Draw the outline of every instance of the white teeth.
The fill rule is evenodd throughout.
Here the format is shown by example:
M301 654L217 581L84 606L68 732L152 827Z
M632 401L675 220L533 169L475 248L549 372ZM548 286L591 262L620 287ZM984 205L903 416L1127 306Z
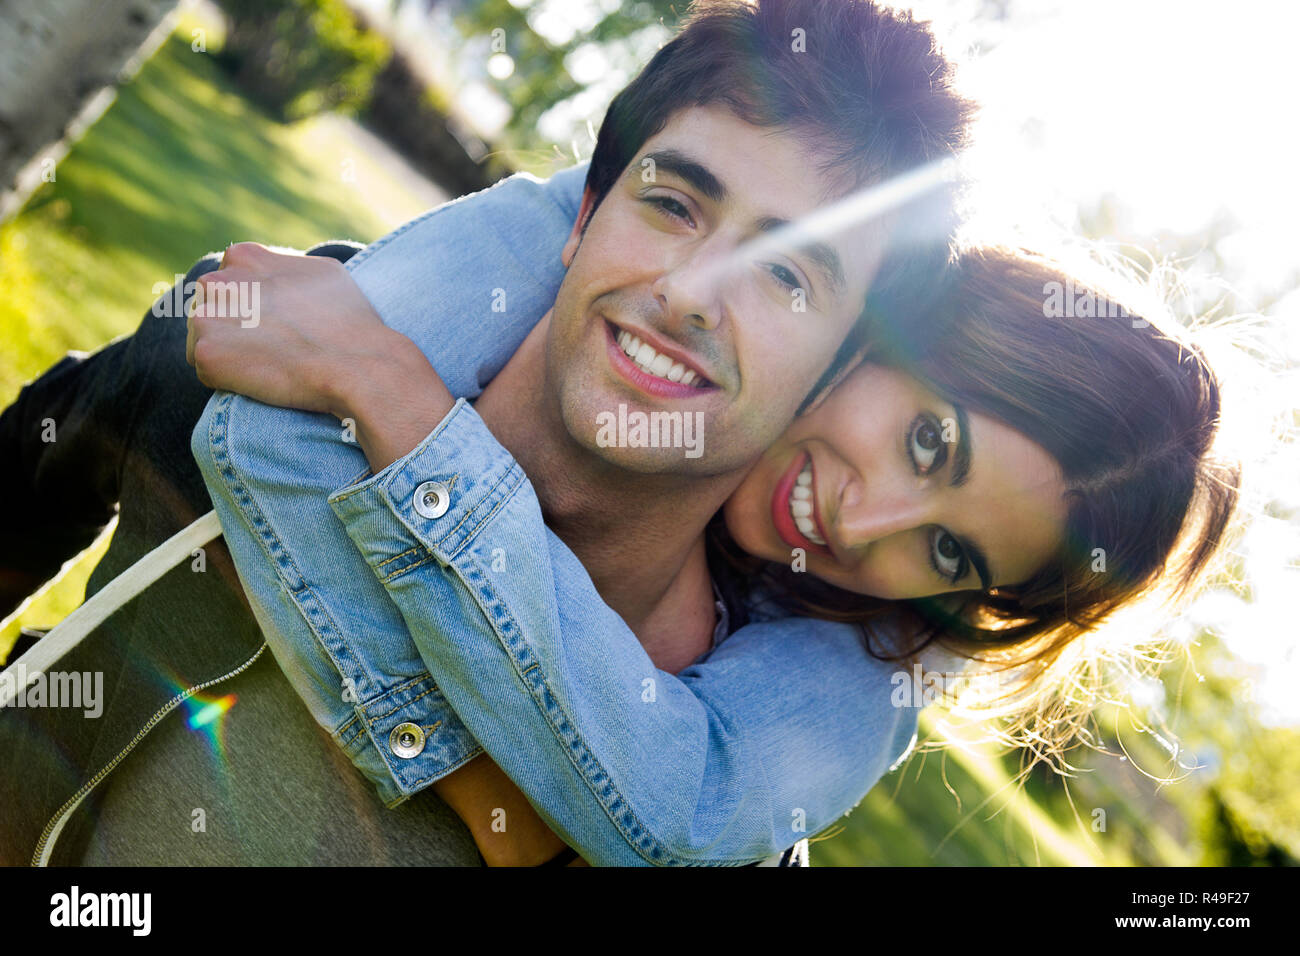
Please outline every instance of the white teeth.
M692 370L688 370L683 363L674 361L671 357L657 352L653 347L640 341L638 337L626 331L619 331L616 337L616 341L620 349L645 372L672 382L703 387L703 383L697 384L701 378Z
M798 475L788 502L791 515L799 532L817 545L825 546L826 542L818 533L816 525L813 519L814 507L812 488L812 462L808 460Z

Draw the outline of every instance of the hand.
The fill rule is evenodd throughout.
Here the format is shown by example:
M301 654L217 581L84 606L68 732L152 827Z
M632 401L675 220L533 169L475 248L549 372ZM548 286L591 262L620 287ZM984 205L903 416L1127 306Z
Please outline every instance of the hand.
M355 425L356 438L376 472L416 446L451 409L455 400L427 359L409 338L386 327L342 264L330 258L276 253L257 243L245 242L228 247L220 269L199 278L187 321L187 360L194 366L200 381L211 388L237 392L268 404L332 414Z
M243 242L228 247L220 269L198 278L187 316L187 360L195 367L199 380L209 387L241 393L269 404L346 415L342 396L356 376L378 368L387 353L400 346L394 337L410 342L386 328L342 264L332 258L276 253L257 243Z

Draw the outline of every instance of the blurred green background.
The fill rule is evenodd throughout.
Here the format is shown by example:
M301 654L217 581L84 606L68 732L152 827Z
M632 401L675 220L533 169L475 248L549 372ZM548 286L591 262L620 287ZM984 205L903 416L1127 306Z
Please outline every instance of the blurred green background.
M484 0L458 3L228 2L222 7L183 5L168 38L116 92L116 98L0 232L0 405L69 349L92 350L135 328L157 282L168 282L201 255L243 238L300 248L334 236L370 241L442 199L486 184L516 168L546 174L587 156L605 104L670 33L681 5L658 2ZM1023 775L1024 755L973 742L979 727L951 727L943 750L916 753L812 848L815 865L1293 865L1300 857L1300 713L1292 687L1299 672L1295 625L1284 606L1300 570L1291 396L1263 404L1260 418L1282 417L1284 431L1268 430L1252 523L1237 545L1233 569L1171 629L1171 660L1160 675L1093 714L1093 744L1069 755L1077 771L1066 779L1041 766ZM1187 312L1259 313L1263 330L1255 356L1274 360L1283 384L1294 384L1298 269L1274 248L1296 211L1238 148L1245 133L1264 158L1272 128L1224 128L1256 114L1231 98L1208 110L1192 45L1186 77L1156 57L1147 81L1166 85L1157 96L1131 76L1111 90L1105 66L1086 60L1066 69L1061 37L1073 37L1075 52L1108 35L1104 21L1082 32L1063 5L941 0L920 9L950 27L948 49L971 60L971 91L1003 108L986 110L987 147L971 161L989 188L972 202L983 227L1037 237L1059 229L1106 240L1117 254L1174 259L1188 273ZM1 656L24 624L49 627L78 604L106 536L0 633ZM1136 139L1178 111L1211 117L1156 157ZM1214 164L1217 153L1239 158L1212 183L1188 159ZM938 739L938 715L922 713L922 738ZM1167 52L1155 19L1147 50Z

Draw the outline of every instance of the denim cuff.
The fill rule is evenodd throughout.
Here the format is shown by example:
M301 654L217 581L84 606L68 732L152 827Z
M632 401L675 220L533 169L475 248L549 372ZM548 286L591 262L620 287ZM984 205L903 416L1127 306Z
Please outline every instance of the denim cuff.
M358 704L355 715L333 734L335 740L352 761L377 787L381 799L390 809L483 752L482 748L455 714L431 676L425 675L402 683L381 695Z
M523 470L493 436L472 407L460 398L446 416L416 448L377 473L333 492L327 501L368 563L385 582L435 558L444 568L493 519L525 479Z

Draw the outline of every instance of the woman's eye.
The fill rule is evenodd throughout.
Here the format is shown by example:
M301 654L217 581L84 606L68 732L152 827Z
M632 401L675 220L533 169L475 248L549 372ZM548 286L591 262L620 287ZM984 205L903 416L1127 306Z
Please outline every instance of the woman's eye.
M962 579L966 573L966 559L962 547L952 535L941 529L937 529L931 539L931 561L936 571L942 576L954 584Z
M921 415L914 421L911 430L909 445L915 468L919 474L926 475L942 467L946 461L947 453L946 444L943 440L939 423L930 415Z

